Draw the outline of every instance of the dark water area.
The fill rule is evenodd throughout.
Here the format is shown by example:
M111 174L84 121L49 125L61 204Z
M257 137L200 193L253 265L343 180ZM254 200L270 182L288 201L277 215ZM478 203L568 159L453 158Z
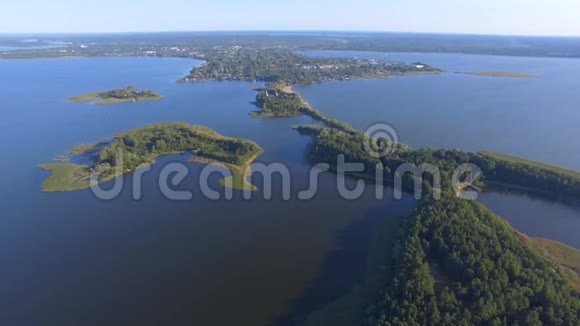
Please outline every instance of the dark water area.
M320 174L316 198L297 201L295 194L309 186L310 166L304 162L304 152L309 139L298 135L291 126L313 122L305 117L286 119L254 119L249 116L256 94L250 89L261 84L211 82L181 85L174 82L199 62L182 59L138 58L93 58L88 59L0 61L2 104L0 126L0 144L3 148L0 229L0 320L2 324L19 325L43 324L78 325L127 324L268 325L277 320L298 318L348 291L363 274L369 235L375 222L413 210L415 202L407 197L400 201L375 199L371 185L360 199L353 201L342 200L336 189L337 177L331 173ZM39 188L49 173L36 168L38 164L53 162L55 156L67 153L75 144L100 141L120 132L154 123L177 121L207 126L224 135L254 140L265 150L256 162L285 164L291 174L292 201L284 201L281 195L282 179L274 176L272 200L258 196L246 201L237 191L232 200L209 200L201 194L198 178L204 165L187 163L188 155L162 157L142 176L141 199L133 200L133 174L124 176L121 195L110 201L99 200L90 189L65 193L42 193ZM65 102L70 96L128 86L154 90L166 97L162 101L127 103L103 106ZM165 198L158 183L162 169L169 163L186 163L190 173L187 179L174 188L193 192L193 200L176 201ZM219 175L212 175L210 185L220 192Z
M580 116L580 93L576 91L580 83L577 77L580 73L580 59L531 58L451 54L422 54L319 51L302 53L313 56L352 57L409 62L425 62L448 72L440 75L422 75L342 82L330 82L294 88L312 105L332 117L348 123L358 129L364 130L376 123L387 123L397 130L400 142L416 148L456 148L469 151L497 151L580 171L580 131L577 126ZM549 238L580 248L580 209L543 198L533 198L523 193L490 191L480 195L480 200L493 211L506 219L519 230L532 236ZM488 77L457 74L453 72L478 72L483 71L508 71L535 75L539 78L525 79Z
M309 200L298 200L296 194L309 186L310 165L304 162L304 152L310 139L298 135L291 126L313 123L310 118L254 119L249 116L259 83L227 82L175 83L200 61L166 58L92 58L88 59L0 61L0 94L3 100L0 110L0 145L3 150L0 195L0 323L11 325L49 324L72 325L100 325L104 324L285 325L300 324L309 314L349 292L364 276L371 237L382 220L411 213L417 203L408 196L396 201L388 188L384 200L375 199L374 186L367 185L361 198L348 202L337 193L337 180L354 187L354 180L341 180L331 172L319 175L317 196ZM543 77L531 80L488 78L453 74L318 84L297 89L313 106L362 130L376 121L391 123L400 133L401 141L416 147L457 147L469 150L496 150L575 168L580 167L580 155L573 149L578 140L578 132L572 128L578 113L572 107L578 102L574 91L576 60L397 54L396 58L407 62L422 61L453 71L504 70L537 74ZM226 136L252 139L264 149L257 163L282 163L291 172L291 201L281 198L283 178L273 177L273 198L269 200L257 193L247 201L236 191L232 200L204 198L199 187L199 177L204 165L187 163L189 155L163 156L142 176L142 199L133 199L134 174L124 176L121 195L110 201L99 200L90 190L62 193L41 193L40 188L48 173L37 168L38 164L49 163L78 144L95 142L120 132L158 122L184 122L207 126ZM550 238L580 247L574 232L579 230L580 211L576 208L519 193L494 191L481 194L480 200L525 233ZM70 96L128 86L154 90L166 97L161 101L98 106L64 101ZM159 181L163 168L172 163L186 164L190 175L173 190L192 191L193 199L185 201L168 200L163 194ZM217 174L210 177L210 186L223 194ZM547 131L535 132L543 120ZM258 176L253 183L262 185Z
M518 230L531 237L538 237L556 240L567 244L576 248L580 248L580 238L577 233L580 229L580 206L575 206L560 202L556 200L547 200L544 196L540 196L521 191L508 189L497 187L491 187L490 189L479 196L479 201L490 208L497 214L506 219Z
M368 266L368 254L371 249L374 236L380 236L379 226L384 218L384 207L376 207L368 214L368 218L356 220L337 235L338 239L337 248L326 256L321 273L309 286L299 298L292 301L292 308L290 313L282 315L274 321L274 325L285 326L302 325L311 314L318 311L339 298L343 298L352 291L353 287L364 283ZM389 207L389 216L394 217L406 217L411 213L409 202L399 206L399 210ZM392 190L387 192L387 198L393 198Z
M337 119L351 123L355 128L364 130L374 123L386 122L398 130L400 141L415 147L456 148L471 151L496 151L553 164L571 169L580 170L580 151L574 150L580 147L580 134L577 127L580 115L577 105L580 101L580 93L574 90L580 85L577 77L580 72L580 59L531 58L449 54L393 54L321 51L312 55L350 56L411 62L421 61L446 70L446 74L403 77L393 77L387 80L373 79L343 82L337 81L296 88L311 103ZM489 77L457 74L453 72L478 72L483 71L503 71L530 74L539 76L531 79Z

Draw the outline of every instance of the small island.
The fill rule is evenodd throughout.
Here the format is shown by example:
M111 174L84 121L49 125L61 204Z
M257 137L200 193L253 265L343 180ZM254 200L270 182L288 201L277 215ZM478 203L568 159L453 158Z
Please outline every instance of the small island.
M511 78L529 79L534 78L538 78L538 76L529 74L501 71L482 71L480 72L458 72L458 74L462 74L479 76L490 77Z
M74 157L80 155L88 156L90 163L85 165L75 164L65 160L57 163L43 164L38 167L53 173L42 185L42 192L58 192L71 191L89 188L93 185L110 180L120 175L131 172L148 165L153 164L156 157L191 152L194 156L188 161L199 163L220 165L230 169L232 177L222 181L222 185L228 185L230 181L233 189L246 189L257 190L247 180L248 167L263 150L254 142L241 139L225 137L208 128L200 126L194 126L184 123L161 123L118 134L109 143L101 142L94 145L86 144L76 146L69 154ZM116 155L122 153L122 162L117 162Z
M90 93L73 97L66 99L70 102L94 102L91 104L102 105L128 102L147 101L151 101L162 100L162 96L150 90L146 90L140 91L132 85L125 88L117 89L104 92L100 92Z

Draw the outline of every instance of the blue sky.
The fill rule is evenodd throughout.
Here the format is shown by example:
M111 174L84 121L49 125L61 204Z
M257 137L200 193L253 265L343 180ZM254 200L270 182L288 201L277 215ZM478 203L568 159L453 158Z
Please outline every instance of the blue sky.
M571 35L580 36L580 0L324 0L291 0L287 1L273 0L142 0L138 1L90 0L7 0L0 7L0 33L71 32L126 32L151 31L309 30L382 31L430 32L523 35Z

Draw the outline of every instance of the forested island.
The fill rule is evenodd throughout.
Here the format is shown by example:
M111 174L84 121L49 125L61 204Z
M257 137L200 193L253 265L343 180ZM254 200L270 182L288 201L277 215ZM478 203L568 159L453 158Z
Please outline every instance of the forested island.
M162 96L150 90L139 90L133 86L127 86L129 87L102 92L90 93L73 97L66 99L70 102L95 102L92 104L101 105L129 102L144 101L151 101L162 100Z
M231 171L233 188L242 189L247 180L245 173L246 169L263 150L252 141L225 137L208 128L200 126L192 126L185 123L161 123L121 133L107 143L102 142L97 145L84 145L75 147L70 153L74 155L92 154L90 165L81 165L65 162L39 165L43 169L53 173L43 184L41 189L46 192L70 191L88 188L93 184L110 180L121 174L129 173L147 165L154 163L155 158L164 155L179 154L190 152L194 155L194 162L217 164L227 167ZM117 154L122 158L121 162L117 162ZM91 175L97 176L91 181Z

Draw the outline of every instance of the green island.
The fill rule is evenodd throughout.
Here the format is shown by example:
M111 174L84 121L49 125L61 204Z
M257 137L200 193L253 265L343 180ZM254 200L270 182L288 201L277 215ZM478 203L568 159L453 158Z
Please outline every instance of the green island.
M146 90L140 91L132 85L125 88L117 89L104 92L100 92L90 93L73 97L66 99L70 102L95 102L91 104L102 105L130 102L143 101L151 101L162 100L162 96L150 90Z
M251 141L225 137L208 128L200 126L192 126L185 123L161 123L117 134L111 142L92 145L85 144L77 146L71 151L72 155L94 154L91 157L92 165L79 165L66 162L43 164L38 167L53 173L43 184L41 189L46 192L73 191L87 188L94 184L107 181L123 174L132 172L140 168L154 163L154 159L159 156L185 153L190 152L194 155L190 161L208 164L218 164L229 169L232 176L226 180L222 181L222 185L230 185L237 189L257 189L246 180L247 168L263 151L258 145ZM120 154L121 159L119 163L116 157ZM97 176L91 181L91 175Z
M538 78L538 76L530 74L518 73L514 72L496 71L482 71L480 72L460 72L457 74L462 74L479 76L492 77L513 78L529 79L534 78Z

